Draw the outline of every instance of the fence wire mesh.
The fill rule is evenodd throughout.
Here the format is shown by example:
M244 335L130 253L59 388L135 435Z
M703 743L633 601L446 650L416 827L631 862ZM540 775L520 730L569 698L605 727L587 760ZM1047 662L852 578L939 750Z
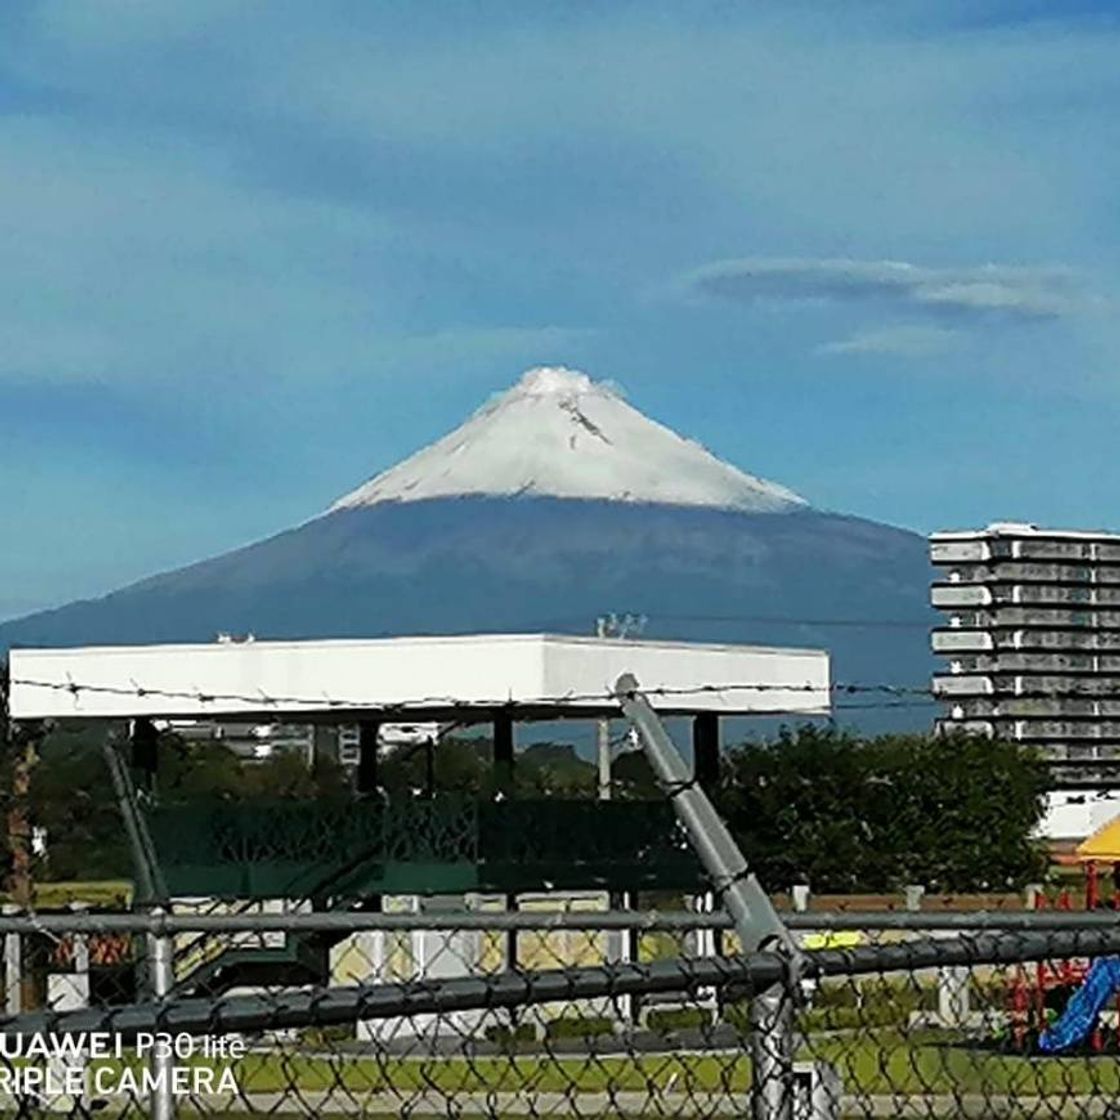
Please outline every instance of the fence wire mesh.
M8 1011L0 1038L0 1109L4 1114L245 1115L664 1117L754 1116L812 1120L873 1116L1106 1116L1120 1098L1120 1011L1110 965L1120 953L1120 928L1110 915L801 915L790 924L807 960L801 977L791 977L786 959L774 953L743 954L719 915L509 912L504 899L480 900L472 913L417 913L415 899L389 899L384 913L370 914L179 913L169 918L117 915L3 919ZM1099 996L1100 1011L1052 1046L1087 991ZM156 998L158 945L169 947L170 995Z

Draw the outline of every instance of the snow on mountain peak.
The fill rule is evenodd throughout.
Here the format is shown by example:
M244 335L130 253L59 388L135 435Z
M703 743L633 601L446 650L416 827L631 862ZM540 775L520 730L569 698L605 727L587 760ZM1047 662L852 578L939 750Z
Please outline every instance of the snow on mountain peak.
M524 373L511 392L520 395L548 395L573 396L598 391L606 391L605 387L598 387L586 373L561 366L554 367L542 366L532 368Z
M491 400L461 426L338 500L330 511L394 502L465 496L521 497L536 496L735 509L752 512L782 512L808 504L787 488L747 474L632 408L608 383L595 382L585 373L561 366L530 368L513 387Z

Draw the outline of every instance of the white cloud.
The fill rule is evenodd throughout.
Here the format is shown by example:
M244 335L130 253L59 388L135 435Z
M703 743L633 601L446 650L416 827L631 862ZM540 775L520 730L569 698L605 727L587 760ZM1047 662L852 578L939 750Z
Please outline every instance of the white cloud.
M996 264L951 268L921 266L902 261L831 258L780 258L758 257L716 262L695 272L686 279L692 291L737 302L780 301L862 302L902 308L907 311L960 319L996 318L1025 321L1060 318L1093 308L1101 298L1083 293L1075 273L1068 269Z
M948 352L960 338L960 332L940 327L915 324L901 324L896 326L859 331L845 339L823 344L816 349L816 353L824 355L873 354L912 358L923 358Z

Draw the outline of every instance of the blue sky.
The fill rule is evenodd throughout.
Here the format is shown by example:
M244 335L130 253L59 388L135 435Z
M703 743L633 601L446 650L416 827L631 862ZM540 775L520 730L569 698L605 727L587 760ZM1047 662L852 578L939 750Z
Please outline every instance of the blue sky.
M450 427L530 365L566 363L621 384L634 404L748 470L786 483L818 505L926 530L1018 517L1053 525L1119 527L1120 287L1120 20L1115 3L762 4L328 3L207 0L11 0L0 13L0 472L0 617L98 592L290 526Z

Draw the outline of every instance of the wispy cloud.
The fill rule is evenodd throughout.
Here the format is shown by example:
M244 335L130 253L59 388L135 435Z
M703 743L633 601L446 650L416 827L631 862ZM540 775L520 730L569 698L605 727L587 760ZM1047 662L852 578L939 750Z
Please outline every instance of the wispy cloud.
M691 290L702 294L740 302L777 301L845 302L875 304L933 316L970 320L989 318L1026 321L1056 319L1087 310L1100 303L1100 297L1085 292L1076 273L1069 269L995 264L954 268L927 267L900 261L833 258L783 258L759 257L717 262L692 273L686 280Z
M816 353L824 355L875 354L911 358L929 357L947 352L961 338L958 331L935 326L915 324L901 324L896 326L859 331L847 338L823 344L816 349Z

